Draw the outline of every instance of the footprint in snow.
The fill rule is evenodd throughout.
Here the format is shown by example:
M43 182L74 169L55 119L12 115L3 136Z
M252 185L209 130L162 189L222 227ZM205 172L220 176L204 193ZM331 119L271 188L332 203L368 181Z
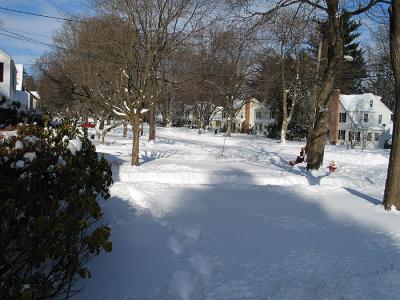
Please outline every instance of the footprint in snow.
M171 250L178 256L182 255L184 251L184 247L183 246L176 237L175 238L174 236L170 238L167 243L168 248Z
M190 265L192 266L194 270L203 276L208 277L210 277L212 272L213 267L209 259L201 253L197 252L196 251L189 259Z
M198 225L194 227L178 227L176 230L180 233L194 241L197 241L201 235L202 233Z
M202 299L201 294L201 284L195 276L189 272L184 270L179 270L173 274L170 286L170 294L171 294L183 300L193 300Z

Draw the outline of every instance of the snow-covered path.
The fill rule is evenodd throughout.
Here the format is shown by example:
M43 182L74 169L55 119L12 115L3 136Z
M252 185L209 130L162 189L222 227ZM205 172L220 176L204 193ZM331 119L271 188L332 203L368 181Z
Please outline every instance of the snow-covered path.
M296 143L280 144L270 140L248 136L237 136L228 140L222 157L223 137L209 134L199 135L188 129L160 129L155 143L148 143L145 136L141 144L142 166L134 167L129 166L131 140L122 138L118 129L108 139L110 144L96 147L113 162L114 184L111 189L112 199L104 204L105 219L112 227L113 252L96 258L91 265L92 277L77 299L397 299L400 292L400 214L393 212L386 212L378 205L382 198L389 152L382 150L362 152L328 145L326 156L326 165L332 158L339 164L339 172L328 174L325 169L311 175L301 166L292 168L287 166L287 160L295 158L302 144Z

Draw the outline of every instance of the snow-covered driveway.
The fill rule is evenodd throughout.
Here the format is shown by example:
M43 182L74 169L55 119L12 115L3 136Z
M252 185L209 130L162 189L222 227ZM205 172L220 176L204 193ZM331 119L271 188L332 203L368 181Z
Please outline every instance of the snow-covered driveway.
M400 215L395 212L386 212L378 205L382 198L389 152L382 150L362 152L328 145L325 166L333 158L339 166L338 172L330 174L325 169L313 174L306 172L302 166L292 168L287 165L288 160L295 158L302 144L296 143L280 144L270 140L249 136L236 136L226 141L224 156L222 154L223 137L210 134L199 135L188 129L159 129L156 143L149 143L144 136L141 145L142 166L130 167L131 140L122 138L120 128L107 137L109 144L96 147L113 162L114 182L111 201L104 203L105 219L112 227L113 252L96 258L91 265L92 277L77 299L328 299L398 299L400 291Z

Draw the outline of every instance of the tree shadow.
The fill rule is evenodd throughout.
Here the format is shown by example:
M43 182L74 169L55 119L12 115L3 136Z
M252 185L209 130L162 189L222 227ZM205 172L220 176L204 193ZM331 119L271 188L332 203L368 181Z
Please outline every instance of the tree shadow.
M168 154L156 151L141 151L140 154L140 160L141 160L140 164L142 165L160 158L167 158L171 156L173 154Z
M274 166L281 170L283 170L293 174L301 176L306 178L310 186L320 185L322 178L326 177L330 175L330 173L326 173L320 176L314 176L307 170L305 162L300 164L295 165L294 167L289 165L290 161L282 157L279 153L275 152L261 150L259 153L272 154L280 160L273 159L269 159L269 162ZM247 161L246 162L240 161L244 163L262 167L262 165L252 163Z
M378 228L369 228L346 216L339 217L332 212L322 208L319 200L321 196L316 192L317 200L298 193L294 187L272 186L254 186L252 174L236 169L222 170L217 175L235 180L243 180L246 184L231 183L199 186L174 186L172 190L170 185L133 186L147 193L142 201L136 201L135 194L124 197L114 197L103 206L105 220L112 227L113 252L96 257L90 265L92 276L78 299L217 299L352 299L397 299L400 292L400 283L397 279L386 280L400 276L400 249L390 235L384 233ZM153 209L161 210L163 214L152 214ZM147 203L146 207L139 206L143 201Z
M363 193L352 188L344 187L342 188L344 189L350 193L356 196L364 199L365 200L366 200L374 205L381 205L382 203L382 201L380 200Z

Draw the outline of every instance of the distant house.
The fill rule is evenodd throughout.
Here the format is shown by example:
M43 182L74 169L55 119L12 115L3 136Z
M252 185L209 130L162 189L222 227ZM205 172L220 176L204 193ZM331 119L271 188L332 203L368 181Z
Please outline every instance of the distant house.
M243 104L243 102L237 102L236 105L241 107L232 122L232 128L233 132L248 132L250 131L254 133L264 133L270 125L274 124L275 122L274 116L269 106L259 102L256 98L251 98ZM226 112L222 110L221 117L221 124L220 128L225 128L227 120L227 116Z
M275 114L274 113L269 105L264 105L257 102L253 107L254 123L254 132L257 133L266 133L268 129L270 126L275 124L276 122Z
M221 129L222 127L222 123L223 107L221 106L219 106L215 108L210 118L210 126L213 128Z
M0 49L0 98L5 98L10 101L14 101L15 97L16 89L16 82L17 70L14 62L10 55L9 55L4 51Z
M359 145L365 148L382 148L386 140L390 138L390 132L392 112L381 101L381 97L375 95L370 93L354 95L342 95L335 89L331 100L330 113L330 126L329 139L331 143L345 143L352 146Z

